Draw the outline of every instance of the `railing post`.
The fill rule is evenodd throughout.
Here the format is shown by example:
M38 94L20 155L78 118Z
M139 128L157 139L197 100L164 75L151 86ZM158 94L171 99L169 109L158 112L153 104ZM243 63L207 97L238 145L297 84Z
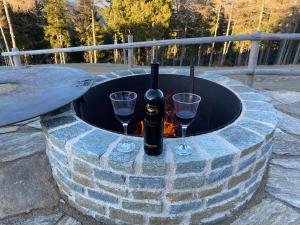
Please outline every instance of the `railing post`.
M133 67L134 61L134 52L133 48L129 48L128 51L128 67L131 68ZM133 43L133 35L128 35L128 43Z
M253 86L255 71L257 65L259 53L260 47L260 42L262 41L258 40L253 40L251 46L250 53L249 57L248 68L250 71L248 75L247 76L247 82L246 80L247 85L251 87ZM258 37L256 38L259 39L260 34L261 34L260 32L256 32L254 35Z
M21 62L20 57L19 55L15 55L17 56L13 56L13 58L14 66L17 67L22 66ZM17 48L12 48L12 52L19 52L19 49Z

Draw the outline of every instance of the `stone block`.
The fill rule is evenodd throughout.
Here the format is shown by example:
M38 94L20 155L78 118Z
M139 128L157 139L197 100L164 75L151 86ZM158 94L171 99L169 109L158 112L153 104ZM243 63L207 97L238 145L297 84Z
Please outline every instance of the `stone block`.
M72 176L73 180L77 183L81 184L83 186L87 187L91 187L93 182L92 180L86 177L81 176L78 174L73 173Z
M277 117L275 111L273 114L273 112L255 111L245 111L245 115L244 113L245 118L247 118L258 121L265 123L268 123L271 127L275 128L275 127L277 123Z
M177 73L177 70L174 68L160 68L160 74L173 74ZM147 73L150 73L150 70L146 70Z
M252 93L254 92L255 94L255 90L250 88L243 85L241 86L230 86L230 88L236 92L240 93L238 94L243 93Z
M87 198L77 194L75 196L75 202L79 205L85 208L90 209L100 214L105 214L105 206L104 206L98 203L100 202L94 201L93 201Z
M209 73L206 75L202 76L202 78L203 78L210 81L217 82L224 82L228 80L228 78L227 78L222 75L218 74Z
M28 213L35 210L42 210L44 209L49 210L58 206L59 202L59 197L54 184L52 181L51 170L47 158L45 154L36 154L30 157L13 161L6 165L1 164L0 173L0 220L6 218Z
M44 121L42 121L42 125L48 129L50 129L61 126L62 125L64 125L75 122L76 120L77 119L73 116L60 116L62 117L54 118Z
M53 155L51 151L47 151L47 155L51 166L53 170L57 169L58 170L62 173L63 173L63 175L69 178L71 177L71 173L69 169L68 168L68 167L63 166Z
M101 200L99 201L107 202L113 204L117 204L118 202L118 198L112 195L100 192L90 189L88 189L88 196L96 200Z
M128 153L125 153L119 152L115 147L112 151L108 157L108 162L110 167L115 170L129 173L133 173L134 171L134 163L139 150L141 148L142 144L142 140L132 139L132 140L135 144L136 148L132 151Z
M261 101L270 102L272 99L269 97L268 96L257 93L253 93L255 92L251 93L240 93L240 96L242 100L249 101Z
M268 153L268 152L272 151L273 142L271 141L270 141L264 145L261 150L261 157Z
M216 194L222 191L222 186L215 186L217 187L213 187L202 191L196 193L196 198L202 198Z
M62 152L57 150L53 147L52 146L49 150L49 151L55 158L58 162L64 165L68 166L68 163L69 165L68 159L65 153Z
M28 130L26 133L23 127L21 131L10 133L1 134L0 137L0 163L3 162L8 162L21 159L22 158L30 156L38 152L44 152L45 148L45 143L42 135L41 132L34 132ZM0 130L2 129L1 127Z
M57 184L59 188L60 192L64 192L62 193L67 196L71 195L71 189L64 183L54 174L53 177Z
M230 189L234 187L240 183L244 181L249 179L251 176L251 170L249 170L239 175L232 177L228 182L228 188Z
M256 173L255 175L251 177L252 178L248 180L245 184L245 188L247 188L257 181L258 177L259 177L259 173Z
M125 182L125 176L108 171L96 169L94 169L94 174L95 178L101 180L113 183L120 184L124 184Z
M242 170L251 165L255 162L256 158L256 154L255 153L250 156L246 158L243 158L239 164L239 171Z
M246 108L246 110L265 111L270 111L274 112L274 108L270 103L257 101L245 101L243 102Z
M142 169L142 173L146 175L153 176L162 176L166 174L166 151L163 151L161 155L157 156L152 156L145 154L144 154L143 158Z
M82 225L81 223L74 218L66 215L62 217L55 225ZM40 224L43 225L45 224Z
M123 200L122 205L123 208L126 209L135 211L146 212L157 213L161 213L162 211L162 204L156 204L152 203L142 202L133 201Z
M108 73L101 75L104 76L107 78L112 78L110 79L114 78L118 78L119 76L115 74L111 73Z
M110 225L116 225L116 223L115 219L113 219L107 218L107 217L100 214L95 214L95 218L96 220L101 222L101 224Z
M161 196L162 192L157 192L141 191L133 191L131 192L134 198L137 199L143 200L146 199L157 200L161 198Z
M244 118L240 120L239 120L237 124L238 125L243 127L254 131L264 136L266 136L266 139L268 139L272 136L274 131L274 127L272 127L258 121L253 120L248 118Z
M76 123L76 124L50 132L49 134L49 138L52 142L53 143L61 149L65 147L66 142L78 136L83 133L87 132L88 130L92 129L91 127L83 123Z
M23 219L25 218L20 218L19 221L9 220L9 219L6 221L0 222L0 225L58 225L58 222L62 220L63 216L64 217L62 213L58 212L60 213L47 214L38 216L32 216L31 218ZM76 225L80 225L78 224L73 224ZM60 225L62 225L61 223ZM8 221L10 222L7 222Z
M167 144L171 150L172 148L173 153L173 157L176 164L176 174L193 173L199 173L203 171L206 165L206 159L197 152L196 147L192 147L192 153L188 155L178 155L174 149L177 147L178 143L174 141L166 143Z
M108 132L98 129L94 131L79 139L72 147L74 150L79 151L83 153L87 153L87 157L83 159L88 159L89 154L91 153L99 158L105 153L109 145L113 142L118 138L118 135L114 134L115 133Z
M112 185L114 186L110 185L103 185L103 184L96 181L95 182L96 186L100 189L106 191L104 192L108 192L119 196L126 197L128 195L128 191L121 187L122 188L118 188L118 186Z
M221 202L225 201L233 197L238 195L239 191L239 189L237 188L232 190L231 190L227 192L219 194L213 197L208 199L207 202L207 206L210 206L215 204Z
M190 211L198 210L204 205L204 201L202 200L200 201L190 201L185 203L177 204L171 204L170 207L170 214L176 214L185 212Z
M261 160L257 162L254 168L253 173L257 173L260 169L262 169L265 164L265 163L267 159L268 158L262 158Z
M222 167L227 164L232 162L231 161L233 156L236 152L224 139L217 135L213 134L206 134L195 137L195 141L200 145L213 160L212 161L212 168L214 169Z
M205 180L204 176L188 176L186 177L180 177L175 179L173 184L173 188L176 189L180 189L195 188L199 188L203 186L205 181Z
M227 155L217 158L215 158L212 160L211 167L212 170L226 166L231 164L233 160L234 156L235 155Z
M232 225L239 225L258 224L287 225L292 225L299 224L300 218L300 214L290 207L277 200L268 199L264 199L262 202L248 210L244 211L243 214L238 217L237 220L232 223Z
M128 70L120 70L118 71L114 71L114 73L122 77L122 76L126 76L134 74L130 71Z
M66 177L61 173L58 171L57 170L57 175L61 182L62 182L72 190L79 193L84 193L84 188L80 185L72 181Z
M169 201L172 202L185 201L193 199L193 193L191 192L175 192L173 193L167 193L166 196Z
M160 189L165 187L165 182L164 178L158 177L144 177L130 176L129 179L129 187L134 188L139 188L144 189L142 188L156 189Z
M73 162L73 169L74 171L86 176L92 176L92 169L90 165L80 160L76 159L74 159Z
M131 68L130 71L134 74L146 74L146 73L145 69L139 68Z
M230 143L237 147L237 148L241 150L241 157L242 157L254 151L263 143L264 139L263 137L258 135L255 133L245 129L239 126L233 125L221 131L219 134L223 137Z
M71 104L67 104L64 106L60 107L60 108L46 114L46 116L56 116L71 110Z
M231 166L221 169L213 171L208 175L207 179L207 183L210 184L217 182L226 178L232 175L233 169L233 168L234 167Z
M90 151L85 151L78 149L76 149L72 148L72 154L78 158L83 161L86 161L94 165L98 166L100 165L100 161L98 155L97 155L94 153Z
M227 215L223 213L221 213L213 217L208 219L204 219L201 223L201 225L213 225L222 224L227 217Z
M211 217L215 214L226 212L226 211L232 209L234 206L235 208L236 201L233 200L217 206L213 207L207 208L204 210L200 212L197 212L191 215L191 221L190 219L191 224L203 224L199 222L201 222L206 219Z
M183 218L181 217L152 217L152 215L149 219L149 225L177 225L181 224Z
M131 224L143 224L143 216L141 214L133 213L118 209L110 208L109 217L112 219L117 219L125 222Z

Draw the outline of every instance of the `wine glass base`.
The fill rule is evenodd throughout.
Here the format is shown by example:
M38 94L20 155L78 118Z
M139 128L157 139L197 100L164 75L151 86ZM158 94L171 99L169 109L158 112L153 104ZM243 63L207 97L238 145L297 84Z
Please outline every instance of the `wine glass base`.
M181 144L175 149L176 154L181 155L190 155L192 152L192 148L190 146Z
M133 151L135 148L135 144L132 142L122 142L118 144L116 149L120 152L124 153L128 153Z

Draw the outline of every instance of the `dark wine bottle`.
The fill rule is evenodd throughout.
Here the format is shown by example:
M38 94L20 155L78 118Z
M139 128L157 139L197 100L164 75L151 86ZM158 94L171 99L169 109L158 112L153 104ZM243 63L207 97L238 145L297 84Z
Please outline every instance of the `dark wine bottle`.
M151 63L151 82L152 80L151 88L146 91L144 98L145 107L144 124L144 149L147 155L160 155L163 150L163 133L164 111L164 96L162 91L158 87L159 63Z

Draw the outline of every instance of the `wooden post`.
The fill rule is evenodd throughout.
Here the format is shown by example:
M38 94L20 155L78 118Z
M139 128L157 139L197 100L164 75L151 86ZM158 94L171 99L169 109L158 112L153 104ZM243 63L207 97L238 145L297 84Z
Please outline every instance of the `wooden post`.
M14 56L13 55L14 66L17 67L22 66L20 58L20 56L18 55ZM19 52L19 49L17 48L12 48L12 52Z
M260 41L252 41L250 53L249 57L248 68L250 71L250 73L246 76L248 76L247 81L247 85L251 86L251 87L253 86L255 70L257 65L259 53L260 47Z
M133 67L134 61L134 55L133 48L129 48L128 51L128 67L131 68ZM128 35L128 43L133 43L133 37L132 35Z

